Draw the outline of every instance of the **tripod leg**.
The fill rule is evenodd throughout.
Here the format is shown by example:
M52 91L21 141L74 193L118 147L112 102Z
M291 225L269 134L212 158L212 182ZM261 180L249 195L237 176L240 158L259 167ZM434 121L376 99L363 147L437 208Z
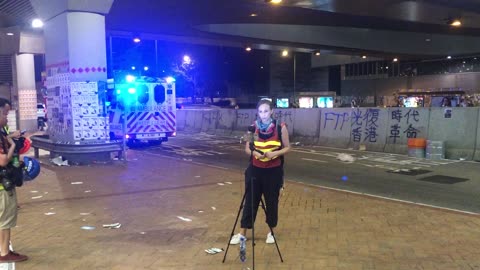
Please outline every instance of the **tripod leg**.
M239 208L234 225L233 226L230 237L228 240L227 246L222 263L224 263L229 249L230 243L231 238L233 237L236 226L238 222L239 216L243 207L246 196L246 192L245 191L241 202Z
M280 259L282 263L284 262L278 245L277 240L274 233L273 228L269 226L270 232L273 238L274 238L274 242L276 246L277 251L279 255ZM266 216L267 216L267 210L264 202L262 198L261 200L261 205L264 211Z

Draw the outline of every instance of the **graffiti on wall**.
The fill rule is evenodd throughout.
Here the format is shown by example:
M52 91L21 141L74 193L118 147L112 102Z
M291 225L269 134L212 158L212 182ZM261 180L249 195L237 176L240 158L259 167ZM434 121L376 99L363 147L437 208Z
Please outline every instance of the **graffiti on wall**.
M355 109L352 114L351 125L351 137L353 142L363 142L376 143L379 136L378 132L379 126L379 119L380 109L370 108L365 110Z
M329 112L325 112L324 115L324 124L323 128L326 129L327 125L327 124L332 125L334 130L342 130L344 126L345 123L349 122L350 118L350 114L346 112L342 113Z
M412 138L417 138L417 137L421 131L418 127L417 129L420 119L420 111L414 108L408 109L394 109L390 111L390 123L389 138L393 140L393 143L397 143L397 142L401 137Z

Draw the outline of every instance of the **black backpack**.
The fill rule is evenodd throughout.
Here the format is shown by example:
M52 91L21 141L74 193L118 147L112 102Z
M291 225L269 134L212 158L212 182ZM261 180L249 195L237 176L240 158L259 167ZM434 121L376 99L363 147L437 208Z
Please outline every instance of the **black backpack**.
M13 166L11 161L4 167L0 167L0 182L3 186L6 191L13 190L14 186L21 187L23 184L23 168L24 164L23 163L18 167ZM2 131L0 131L0 135L2 143L3 150L5 154L8 153L8 149L6 147L6 134Z

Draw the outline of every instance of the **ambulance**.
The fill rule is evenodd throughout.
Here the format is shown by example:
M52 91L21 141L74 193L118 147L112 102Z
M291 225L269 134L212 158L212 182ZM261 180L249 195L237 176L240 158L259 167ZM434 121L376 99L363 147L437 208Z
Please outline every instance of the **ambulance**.
M172 77L164 78L159 78L143 77L137 78L131 75L127 75L125 79L117 83L109 81L107 93L107 105L109 117L109 134L111 140L126 138L127 146L133 146L140 142L145 142L159 144L176 135L176 110L175 81Z

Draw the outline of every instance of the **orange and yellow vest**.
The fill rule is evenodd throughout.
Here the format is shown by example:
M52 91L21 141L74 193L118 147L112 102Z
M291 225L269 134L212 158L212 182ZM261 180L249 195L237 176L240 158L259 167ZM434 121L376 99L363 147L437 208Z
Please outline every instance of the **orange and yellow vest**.
M282 143L279 134L277 126L273 127L273 133L268 139L263 139L257 126L256 127L254 144L255 148L265 153L274 151L278 150L282 148ZM279 157L275 157L272 159L267 158L259 159L254 156L252 162L253 166L261 168L272 168L277 167L282 165L282 161ZM275 126L279 123L275 122Z

